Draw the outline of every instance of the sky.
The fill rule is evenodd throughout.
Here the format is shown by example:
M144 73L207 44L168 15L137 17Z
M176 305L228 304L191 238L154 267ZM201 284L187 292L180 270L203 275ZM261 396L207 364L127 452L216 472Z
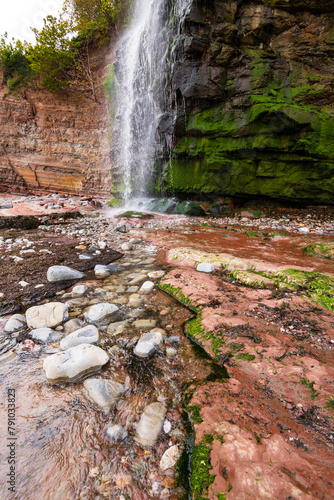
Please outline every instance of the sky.
M43 18L49 15L53 15L57 16L61 9L63 4L63 0L0 0L0 36L6 32L8 33L8 39L12 38L24 40L33 43L35 39L30 27L34 27L40 29L43 25Z

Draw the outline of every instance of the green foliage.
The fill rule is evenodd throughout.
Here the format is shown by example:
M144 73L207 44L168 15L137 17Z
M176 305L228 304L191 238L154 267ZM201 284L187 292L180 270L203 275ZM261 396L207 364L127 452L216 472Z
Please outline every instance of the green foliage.
M26 56L26 52L24 44L20 40L9 42L7 40L7 33L0 40L0 63L3 73L3 77L10 90L13 90L22 84L26 83L33 73L32 69Z
M65 86L68 78L68 71L75 65L76 54L72 49L72 44L70 38L70 34L72 30L71 24L67 20L58 19L52 16L48 16L44 21L44 26L40 32L35 27L33 30L35 34L37 42L35 46L29 46L27 53L27 57L30 63L32 70L43 76L42 82L50 92L58 92Z
M101 37L106 40L109 39L110 26L118 26L125 22L127 14L132 2L128 0L65 0L64 9L70 15L72 20L75 25L78 32L81 32L89 26L97 29Z

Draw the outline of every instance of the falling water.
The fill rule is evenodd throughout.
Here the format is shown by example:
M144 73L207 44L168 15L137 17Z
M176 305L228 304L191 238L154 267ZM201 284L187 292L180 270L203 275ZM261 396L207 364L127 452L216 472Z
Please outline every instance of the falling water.
M122 196L126 204L137 198L144 198L149 194L152 181L156 147L158 139L157 130L159 119L168 106L170 94L168 73L171 67L169 63L172 57L171 40L175 33L175 26L181 23L191 0L177 0L173 3L169 0L136 0L131 24L121 41L117 55L118 61L116 74L117 78L116 85L117 90L116 103L117 108L115 129L118 134L118 144L117 165L123 176L123 191Z

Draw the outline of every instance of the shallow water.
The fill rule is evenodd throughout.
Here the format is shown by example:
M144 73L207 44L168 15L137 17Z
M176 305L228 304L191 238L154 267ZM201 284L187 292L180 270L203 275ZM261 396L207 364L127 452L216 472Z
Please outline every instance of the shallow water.
M210 363L206 360L196 356L189 341L183 336L182 325L192 314L163 292L158 291L146 298L141 317L157 319L157 327L168 328L169 334L180 336L179 354L176 358L168 359L160 352L148 361L141 361L133 355L133 348L141 332L130 327L117 337L112 337L102 332L101 347L112 353L110 363L97 375L103 378L112 378L126 385L127 390L113 411L107 415L97 408L86 398L82 383L59 386L52 386L46 382L42 366L46 348L42 347L42 355L30 352L19 354L14 362L0 367L0 384L2 397L0 426L1 442L1 498L11 500L13 496L4 482L9 466L6 460L7 426L7 410L6 393L9 388L16 390L16 485L15 496L17 500L42 498L47 500L111 498L115 499L174 498L183 498L186 494L184 488L175 488L173 473L162 474L159 468L160 457L169 446L177 444L182 448L186 433L182 419L182 405L183 387L190 383L197 384L206 379L212 371ZM168 407L167 419L171 427L170 431L161 434L155 448L143 451L133 440L136 426L145 407L155 401L160 401ZM117 286L128 281L131 274L139 269L158 269L147 249L137 255L133 253L116 263L131 263L122 274L113 276L104 282L104 286ZM111 443L104 434L105 425L111 421L121 424L129 431L129 437L121 443ZM126 315L129 311L126 306L120 306ZM162 309L168 311L165 317L159 314Z

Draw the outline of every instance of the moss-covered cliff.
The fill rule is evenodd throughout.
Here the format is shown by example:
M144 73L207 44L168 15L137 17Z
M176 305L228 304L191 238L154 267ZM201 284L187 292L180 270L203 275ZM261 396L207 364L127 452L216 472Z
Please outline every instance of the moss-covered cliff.
M253 1L207 0L195 0L186 18L179 41L179 59L174 68L173 83L176 97L177 117L174 128L175 141L171 159L164 162L162 187L168 192L184 197L199 195L246 195L334 203L334 0L257 0Z

